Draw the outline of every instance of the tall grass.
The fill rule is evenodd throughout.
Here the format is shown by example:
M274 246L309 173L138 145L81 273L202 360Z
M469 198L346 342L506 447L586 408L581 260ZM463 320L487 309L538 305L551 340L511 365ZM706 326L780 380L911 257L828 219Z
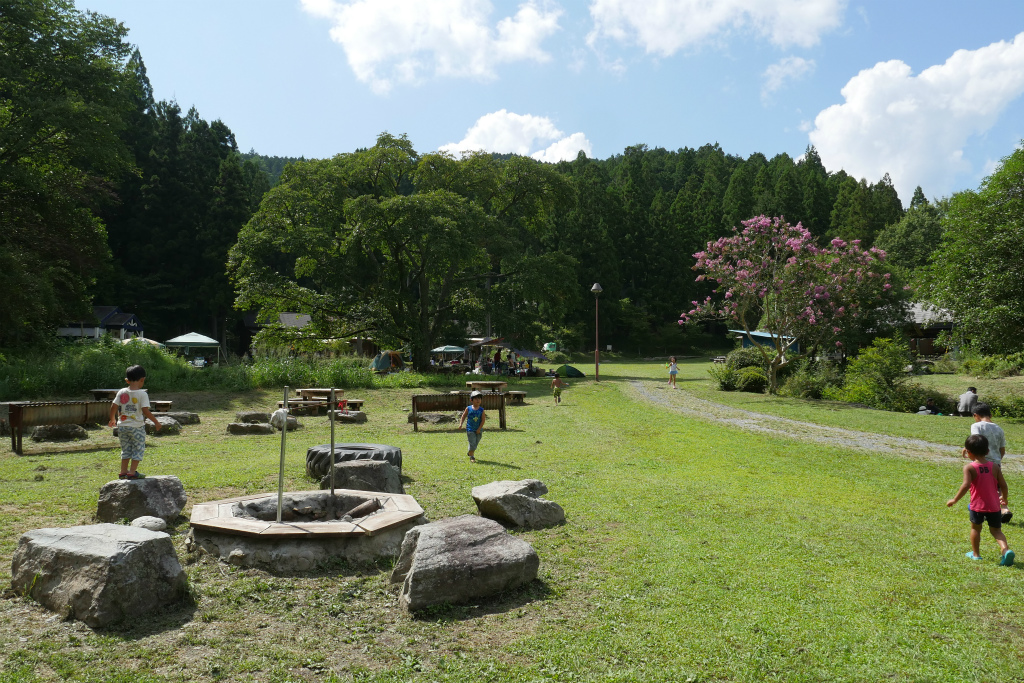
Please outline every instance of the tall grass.
M234 362L198 369L191 366L182 358L145 343L122 344L105 339L95 343L78 343L38 352L0 355L0 401L37 399L77 396L95 388L117 388L123 386L125 370L129 365L140 364L147 370L147 385L166 391L189 391L212 390L239 391L286 386L332 386L349 389L382 387L397 388L463 386L464 377L406 372L380 376L371 371L366 358L350 357L323 359L266 357L249 364Z

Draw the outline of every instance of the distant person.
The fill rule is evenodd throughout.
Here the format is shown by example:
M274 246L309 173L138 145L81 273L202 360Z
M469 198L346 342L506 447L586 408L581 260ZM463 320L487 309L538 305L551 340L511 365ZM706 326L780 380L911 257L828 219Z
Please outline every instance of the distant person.
M117 427L121 450L121 466L119 479L138 479L144 476L136 470L145 455L145 419L153 421L155 430L161 430L161 423L151 414L148 394L143 388L146 377L145 369L139 365L127 367L125 380L128 386L119 390L114 398L110 409L108 427Z
M978 402L977 389L969 386L966 392L959 396L957 409L959 416L972 416L975 406Z
M925 408L928 414L936 415L940 415L941 413L936 403L934 398L930 398L926 400Z
M555 402L555 405L560 404L561 400L562 389L569 385L561 379L559 373L556 371L550 385L552 389Z
M1006 451L1006 445L1005 434L1001 427L992 422L991 409L989 405L984 403L977 403L973 410L974 424L971 425L971 434L985 436L989 446L987 460L1000 466ZM1009 522L1012 515L1003 499L1002 510L1004 522Z
M482 435L482 428L486 420L486 415L482 405L482 393L475 389L470 395L471 405L466 407L462 414L459 427L461 429L464 423L466 426L468 443L469 445L468 455L470 462L475 463L475 453Z
M990 445L984 435L974 434L966 440L962 454L972 461L964 466L962 483L954 497L947 502L947 507L952 507L969 489L969 517L971 525L970 538L972 550L966 553L966 557L972 560L981 560L980 551L980 536L983 525L987 522L991 534L1000 547L1000 566L1013 566L1015 555L1009 548L1007 540L1001 529L1002 520L1000 499L1005 500L1008 495L1008 489L999 464L990 462L986 457L990 450Z
M669 386L673 389L677 389L676 380L678 372L678 367L675 356L670 357L668 366L669 374Z

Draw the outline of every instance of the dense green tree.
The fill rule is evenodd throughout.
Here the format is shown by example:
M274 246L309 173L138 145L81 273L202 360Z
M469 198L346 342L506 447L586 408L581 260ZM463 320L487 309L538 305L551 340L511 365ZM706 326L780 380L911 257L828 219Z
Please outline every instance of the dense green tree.
M1001 166L982 182L978 190L957 193L951 199L943 223L945 230L940 247L933 253L925 281L924 294L931 302L952 312L956 323L954 331L960 342L971 342L985 352L1012 352L1024 349L1024 339L1020 332L1024 327L1024 150L1019 149L1002 160Z
M80 13L67 0L7 0L0 5L0 226L0 289L7 297L0 309L0 346L21 343L53 334L54 327L88 313L87 287L109 257L103 223L96 214L108 197L110 180L131 167L131 157L120 138L137 92L128 63L131 50L125 39L126 29L111 19L90 12Z
M899 273L904 281L910 281L915 271L927 265L932 254L939 246L943 235L942 221L945 201L936 206L925 200L921 203L913 204L899 221L888 226L877 236L875 244L887 253L887 263Z

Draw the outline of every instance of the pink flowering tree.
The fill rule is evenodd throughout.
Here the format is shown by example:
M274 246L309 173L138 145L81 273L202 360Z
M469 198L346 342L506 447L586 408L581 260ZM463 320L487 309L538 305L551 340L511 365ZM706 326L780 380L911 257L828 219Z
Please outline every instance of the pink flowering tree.
M769 370L769 393L776 393L778 372L793 359L786 349L797 343L819 345L837 338L847 323L866 316L895 298L891 276L884 268L885 253L875 248L863 250L856 239L850 244L836 238L825 248L817 246L811 234L799 224L792 226L783 219L761 216L742 222L743 229L733 228L734 235L707 243L706 250L693 254L697 260L694 270L703 271L696 279L716 282L715 297L710 296L703 302L693 301L693 309L681 315L680 324L701 319L719 319L733 322L747 333L758 330L769 334L771 342L762 342L752 336L747 336L762 355Z

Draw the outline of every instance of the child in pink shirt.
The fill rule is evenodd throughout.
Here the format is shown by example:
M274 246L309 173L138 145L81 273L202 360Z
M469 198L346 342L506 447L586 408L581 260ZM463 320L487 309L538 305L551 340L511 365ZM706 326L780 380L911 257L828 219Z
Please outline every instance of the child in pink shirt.
M1007 540L1001 529L1001 514L1000 495L1005 501L1008 497L1008 490L1000 465L990 462L986 457L989 451L988 439L984 436L977 434L971 436L966 440L962 455L971 461L963 468L963 482L954 497L946 503L951 508L965 493L970 492L969 515L971 526L970 538L972 550L966 553L966 557L973 560L980 560L980 537L983 524L987 522L991 534L999 545L1001 553L1000 565L1012 566L1014 562L1014 552L1009 549Z

